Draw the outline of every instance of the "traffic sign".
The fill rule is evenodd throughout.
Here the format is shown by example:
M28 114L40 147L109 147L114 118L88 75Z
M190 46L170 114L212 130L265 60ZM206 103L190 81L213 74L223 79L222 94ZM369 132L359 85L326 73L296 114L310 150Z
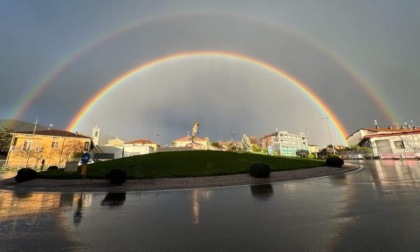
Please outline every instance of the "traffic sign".
M87 164L90 159L90 154L87 152L83 154L81 158L82 165L83 164Z

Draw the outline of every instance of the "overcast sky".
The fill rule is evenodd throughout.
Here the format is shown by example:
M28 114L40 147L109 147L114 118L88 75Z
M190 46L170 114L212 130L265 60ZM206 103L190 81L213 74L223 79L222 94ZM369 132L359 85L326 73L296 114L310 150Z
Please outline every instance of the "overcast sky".
M54 128L65 129L74 116L89 99L104 86L131 69L166 55L195 51L221 51L250 57L279 68L302 82L319 97L335 114L350 134L362 127L371 127L376 119L381 127L408 122L420 125L420 49L420 1L373 0L333 1L329 0L285 1L232 1L220 0L208 1L72 0L66 1L44 0L0 0L0 84L0 119L38 120L41 125L54 124ZM164 144L170 144L172 140L186 135L196 121L200 122L199 137L209 137L211 141L234 139L239 141L243 134L261 136L279 130L309 134L312 143L320 145L330 143L328 126L324 111L300 89L285 78L251 62L219 56L198 56L166 61L140 72L123 82L96 103L76 127L79 132L89 134L96 124L104 133L128 140L146 138ZM333 144L344 144L335 126L329 121ZM39 95L30 96L41 83L45 87ZM21 108L28 105L28 109L22 112Z

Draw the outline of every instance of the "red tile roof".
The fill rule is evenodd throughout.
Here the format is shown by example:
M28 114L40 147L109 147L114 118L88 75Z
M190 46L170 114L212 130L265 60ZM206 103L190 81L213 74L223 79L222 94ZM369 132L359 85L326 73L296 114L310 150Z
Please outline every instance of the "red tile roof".
M397 128L361 128L351 134L346 138L348 138L363 130L374 132L389 133L404 133L402 132L413 133L420 132L420 128L416 127L414 128L403 128L405 129Z
M391 128L393 129L385 128L362 128L362 130L366 130L376 132L384 132L395 133L393 132L402 133L406 132L409 133L416 132L420 132L420 129L418 128L402 128L404 129L398 128Z
M386 133L374 134L366 135L365 134L364 139L370 138L381 137L396 136L403 135L420 134L420 130L415 130L411 131L407 131L393 132Z
M185 136L178 139L173 140L175 141L191 141L192 137L193 136ZM197 136L195 138L196 141L206 141L206 140Z
M125 142L125 144L157 144L147 139L137 139L139 140L128 141L130 142Z
M35 135L52 136L67 137L82 138L86 138L91 139L91 137L90 137L76 133L71 132L62 130L51 129L53 130L37 130L35 131ZM19 132L15 132L11 134L25 134L32 135L33 133L33 131L23 131Z

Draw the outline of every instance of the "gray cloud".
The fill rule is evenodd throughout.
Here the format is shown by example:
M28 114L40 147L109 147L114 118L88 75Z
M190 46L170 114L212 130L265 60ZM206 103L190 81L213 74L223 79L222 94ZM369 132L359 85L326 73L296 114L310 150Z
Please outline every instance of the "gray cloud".
M351 74L341 67L329 54L334 52L364 77L377 92L372 95L384 97L384 101L401 120L420 121L416 95L420 90L418 69L418 49L419 35L415 30L420 21L415 11L417 7L410 4L378 1L354 3L333 3L322 1L304 3L270 2L256 6L254 1L245 1L239 6L224 2L186 4L183 0L166 4L137 1L125 1L117 5L112 1L100 1L100 7L93 1L54 4L50 2L34 5L11 1L6 3L7 11L1 10L0 34L4 38L0 42L2 63L0 70L1 82L0 117L5 118L20 104L16 104L18 97L25 97L34 84L64 59L95 39L120 27L148 18L180 12L187 13L145 24L104 42L83 55L66 68L36 100L22 119L31 121L36 117L63 129L84 103L106 84L133 67L168 54L197 50L222 50L246 55L259 59L284 70L299 79L318 95L337 115L349 131L372 125L374 118L386 126L391 123L381 109ZM230 138L231 131L259 135L270 133L276 128L297 132L307 130L319 144L321 134L326 130L323 112L298 90L278 84L269 72L255 67L244 67L241 62L201 59L194 67L188 64L170 64L159 66L154 75L144 72L136 78L142 80L138 87L133 84L121 86L122 93L112 92L93 109L95 113L108 116L85 118L81 130L90 132L90 128L98 124L110 133L128 138L154 137L159 133L162 141L169 141L175 137L184 135L196 120L202 121L202 133L214 140ZM325 45L326 51L309 40ZM287 32L288 28L304 35ZM270 20L271 25L257 20ZM227 15L231 11L240 15ZM111 114L116 120L109 120Z

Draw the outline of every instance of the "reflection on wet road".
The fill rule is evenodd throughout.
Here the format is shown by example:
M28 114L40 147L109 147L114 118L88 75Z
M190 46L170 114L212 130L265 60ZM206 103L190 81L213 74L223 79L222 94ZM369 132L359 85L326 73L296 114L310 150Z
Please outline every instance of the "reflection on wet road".
M363 162L365 169L355 173L302 181L221 188L151 192L91 193L36 193L0 191L0 242L2 251L122 251L280 251L349 251L362 250L385 251L416 251L420 246L420 194L420 164L418 160L378 161Z

